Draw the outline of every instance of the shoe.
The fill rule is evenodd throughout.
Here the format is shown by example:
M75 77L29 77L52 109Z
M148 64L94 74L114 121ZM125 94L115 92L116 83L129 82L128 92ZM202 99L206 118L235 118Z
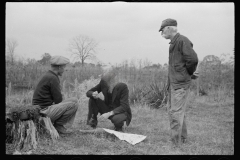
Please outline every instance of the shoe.
M91 118L88 122L87 120L87 125L89 125L93 128L96 128L98 123L99 122L95 119Z
M178 141L176 139L172 138L171 137L170 141L173 147L176 148L174 147L179 147L180 145Z
M181 136L181 143L186 143L187 141L187 136Z
M185 138L181 138L181 142L183 143L186 143L187 141L187 139Z
M114 130L119 132L123 132L123 127L115 127Z
M54 125L55 129L57 130L59 134L68 134L72 132L70 131L69 131L62 125Z

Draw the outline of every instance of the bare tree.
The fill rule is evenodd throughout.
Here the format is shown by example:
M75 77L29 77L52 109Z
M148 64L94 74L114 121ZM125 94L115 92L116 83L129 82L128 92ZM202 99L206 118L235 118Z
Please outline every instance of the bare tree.
M146 67L147 67L151 66L152 62L147 58L145 58L143 62L143 66Z
M96 51L95 50L98 44L95 40L87 36L83 35L81 35L74 37L70 42L69 46L69 50L75 57L76 58L81 60L82 66L84 65L84 61L87 59L92 59L96 58L95 53L96 55Z
M7 55L9 58L11 62L12 65L14 62L14 56L15 50L18 45L18 42L14 39L7 39L6 46Z

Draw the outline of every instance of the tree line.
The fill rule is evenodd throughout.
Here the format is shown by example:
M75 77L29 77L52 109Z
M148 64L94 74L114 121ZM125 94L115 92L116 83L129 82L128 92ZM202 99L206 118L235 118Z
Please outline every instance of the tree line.
M234 90L234 55L226 54L222 54L220 57L212 55L205 56L202 61L199 61L198 69L200 76L197 81L193 81L191 88L201 95L207 95L210 91L219 89L220 88L226 90L229 92ZM158 64L152 64L148 59L142 60L131 59L133 60L126 60L112 66L120 70L121 80L130 84L134 96L143 96L149 91L143 91L152 86L162 86L166 82L168 65L166 62L164 65ZM41 75L49 69L49 64L51 57L51 53L43 53L41 60L29 59L25 63L15 59L15 51L18 44L16 40L12 39L8 39L6 45L6 87L10 82L14 85L24 86L33 89ZM88 37L80 35L72 39L70 43L69 51L71 51L73 55L78 56L78 60L68 66L67 71L61 79L64 80L71 86L76 79L80 83L86 79L90 78L92 76L97 78L103 73L104 64L101 63L95 64L85 62L87 59L96 58L96 52L97 42Z
M80 60L81 65L83 66L85 61L88 60L96 59L96 51L98 44L98 42L92 38L88 37L90 36L82 35L78 35L70 40L69 43L69 47L66 49L70 52L74 59L79 60ZM15 57L16 57L15 52L18 45L19 45L17 40L13 38L7 38L6 40L5 51L6 61L11 64L14 65ZM40 63L46 65L44 64L48 63L50 57L51 57L49 53L44 53L41 60L39 61Z

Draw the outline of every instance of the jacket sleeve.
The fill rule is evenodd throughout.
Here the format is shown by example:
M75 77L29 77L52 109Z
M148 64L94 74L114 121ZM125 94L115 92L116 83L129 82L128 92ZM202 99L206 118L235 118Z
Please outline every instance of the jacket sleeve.
M100 83L98 84L97 85L86 92L86 96L90 98L93 98L92 95L93 92L97 91L99 94L101 91L101 84Z
M170 89L170 80L169 75L167 75L167 79L166 90L169 91Z
M50 89L53 100L54 103L57 104L61 102L62 102L62 96L61 89L58 79L55 79L55 78L51 80L50 83Z
M129 111L129 99L128 101L129 97L129 91L127 85L125 84L122 89L120 95L120 106L114 109L113 112L115 114L124 113L122 112L127 112L128 109Z
M187 39L182 41L182 48L183 58L185 62L187 71L188 71L189 75L191 75L195 72L198 62L198 58L196 53L193 49L193 44Z

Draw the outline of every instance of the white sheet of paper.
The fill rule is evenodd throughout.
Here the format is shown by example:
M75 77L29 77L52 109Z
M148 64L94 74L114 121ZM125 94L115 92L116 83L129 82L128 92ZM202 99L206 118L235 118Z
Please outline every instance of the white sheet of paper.
M105 131L111 134L113 134L119 138L120 140L124 140L133 145L134 145L142 141L147 137L143 135L140 135L136 134L124 133L108 129L103 128Z

